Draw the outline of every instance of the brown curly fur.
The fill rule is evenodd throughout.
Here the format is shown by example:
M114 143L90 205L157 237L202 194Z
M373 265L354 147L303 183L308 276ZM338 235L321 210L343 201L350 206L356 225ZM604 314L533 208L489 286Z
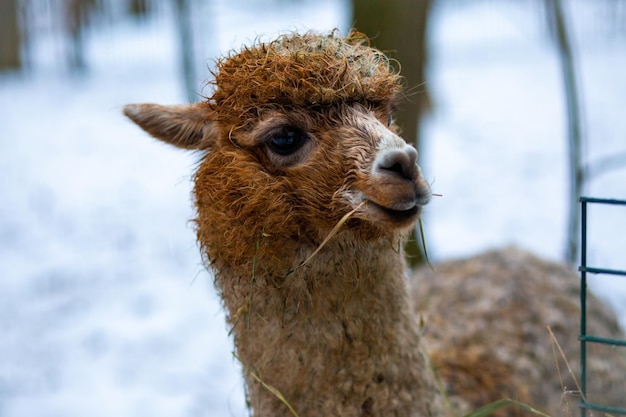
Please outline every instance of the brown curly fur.
M415 293L409 296L401 247L406 232L412 225L430 190L413 159L418 155L399 138L393 125L388 126L389 116L401 93L401 80L382 53L368 46L366 37L356 33L345 38L311 33L286 35L271 43L259 43L218 61L212 97L190 106L129 105L124 113L152 135L175 146L204 151L195 179L198 241L224 303L238 358L244 367L250 404L256 417L292 415L284 400L301 416L443 416L451 413L425 350L415 312L425 310L427 345L454 406L464 411L507 395L550 410L559 396L540 389L549 374L552 388L556 369L536 343L546 321L542 313L566 314L558 308L572 308L572 295L559 285L564 269L529 259L521 265L511 253L475 261L482 279L470 281L476 285L460 292L464 282L454 277L471 273L466 264L440 268L437 277L425 270L416 274ZM273 153L268 144L285 125L306 133L308 139L301 150L286 158ZM577 317L572 314L557 321L562 328L575 333ZM321 246L328 234L349 212L351 216L332 239ZM405 162L380 168L392 153ZM518 281L532 282L541 277L541 292ZM450 317L456 302L467 310ZM408 196L418 205L404 213ZM611 313L601 310L600 316L611 322ZM303 264L318 249L311 261Z
M391 69L386 55L368 46L368 38L356 32L345 38L338 37L336 33L323 36L310 33L301 36L285 35L272 42L258 44L218 60L212 83L216 89L210 100L219 117L219 121L233 130L251 126L260 111L278 106L287 106L291 108L307 108L349 103L370 103L377 107L386 108L402 91L401 78Z

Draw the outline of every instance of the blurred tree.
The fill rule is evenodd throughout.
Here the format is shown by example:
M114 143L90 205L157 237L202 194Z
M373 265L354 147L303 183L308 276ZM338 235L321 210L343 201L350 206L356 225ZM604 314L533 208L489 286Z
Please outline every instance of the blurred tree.
M579 101L579 92L570 35L563 7L560 0L545 0L548 22L559 56L563 80L567 113L567 119L568 127L567 132L569 175L569 194L568 201L569 212L565 258L569 263L574 264L578 256L579 249L580 219L580 207L578 200L581 195L585 174L582 161L582 132L581 111Z
M90 17L96 6L96 0L68 0L64 2L64 27L69 38L69 43L67 57L69 69L75 72L84 71L86 68L86 64L84 46L84 32Z
M396 63L406 81L407 93L407 98L400 109L394 115L394 120L402 131L402 136L409 142L413 142L419 149L419 126L420 118L430 108L430 101L425 82L425 70L427 59L427 49L426 38L428 17L432 0L352 0L353 10L353 24L356 29L364 33L370 37L372 45L385 52L387 56L397 61ZM414 266L424 261L423 256L418 242L417 235L414 231L405 248L410 266Z
M148 0L128 0L128 10L131 15L135 17L140 19L146 17L150 12L152 7L152 3Z
M184 83L185 94L189 103L197 102L199 97L196 91L196 81L195 64L193 50L193 37L191 17L191 0L175 0L177 25L179 36L182 66L182 72Z
M0 70L5 69L20 69L22 64L20 51L21 47L21 40L19 22L18 0L0 0Z

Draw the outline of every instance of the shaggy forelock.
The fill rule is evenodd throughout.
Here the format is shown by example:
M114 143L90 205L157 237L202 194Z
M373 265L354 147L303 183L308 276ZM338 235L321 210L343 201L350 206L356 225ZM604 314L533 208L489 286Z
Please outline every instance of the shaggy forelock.
M368 45L366 36L355 33L344 39L334 32L326 36L312 33L286 35L270 43L260 43L218 61L213 83L215 88L214 95L208 99L221 122L231 126L242 127L248 124L247 120L257 114L260 109L277 105L299 107L331 105L341 103L359 102L387 106L394 101L402 89L401 78L393 68L384 54Z

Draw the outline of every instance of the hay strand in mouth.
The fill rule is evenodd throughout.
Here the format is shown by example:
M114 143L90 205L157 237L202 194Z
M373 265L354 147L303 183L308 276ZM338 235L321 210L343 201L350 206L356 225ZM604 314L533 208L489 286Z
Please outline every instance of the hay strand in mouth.
M326 237L311 255L304 260L299 266L303 266L307 264L313 257L317 255L322 248L336 235L339 230L354 213L360 209L364 205L368 202L367 201L363 201L355 208L342 217L333 228Z

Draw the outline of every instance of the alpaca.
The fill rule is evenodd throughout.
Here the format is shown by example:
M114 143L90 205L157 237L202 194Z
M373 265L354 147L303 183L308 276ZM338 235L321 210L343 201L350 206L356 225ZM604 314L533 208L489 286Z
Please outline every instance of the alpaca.
M449 403L481 406L485 396L468 394L453 384L458 375L448 354L452 349L427 321L440 322L441 312L433 303L422 329L413 300L429 301L427 287L421 288L419 276L412 283L416 290L409 289L402 249L403 240L431 196L430 188L417 163L418 152L399 136L391 115L402 95L402 80L382 53L368 46L366 37L355 32L344 39L335 33L324 35L311 33L285 35L270 43L258 43L217 61L212 97L189 106L127 105L123 112L150 135L178 147L202 152L195 178L195 196L197 236L205 262L214 273L216 287L222 299L235 344L235 353L244 370L249 404L255 416L444 416L456 414ZM429 332L442 343L432 342L432 356L444 365L441 375L449 380L440 381L425 349L422 332ZM475 383L471 390L498 387L497 381L490 386ZM480 373L480 363L465 364L475 374ZM493 335L494 342L516 335ZM449 402L443 388L454 391ZM513 387L514 376L502 375Z

